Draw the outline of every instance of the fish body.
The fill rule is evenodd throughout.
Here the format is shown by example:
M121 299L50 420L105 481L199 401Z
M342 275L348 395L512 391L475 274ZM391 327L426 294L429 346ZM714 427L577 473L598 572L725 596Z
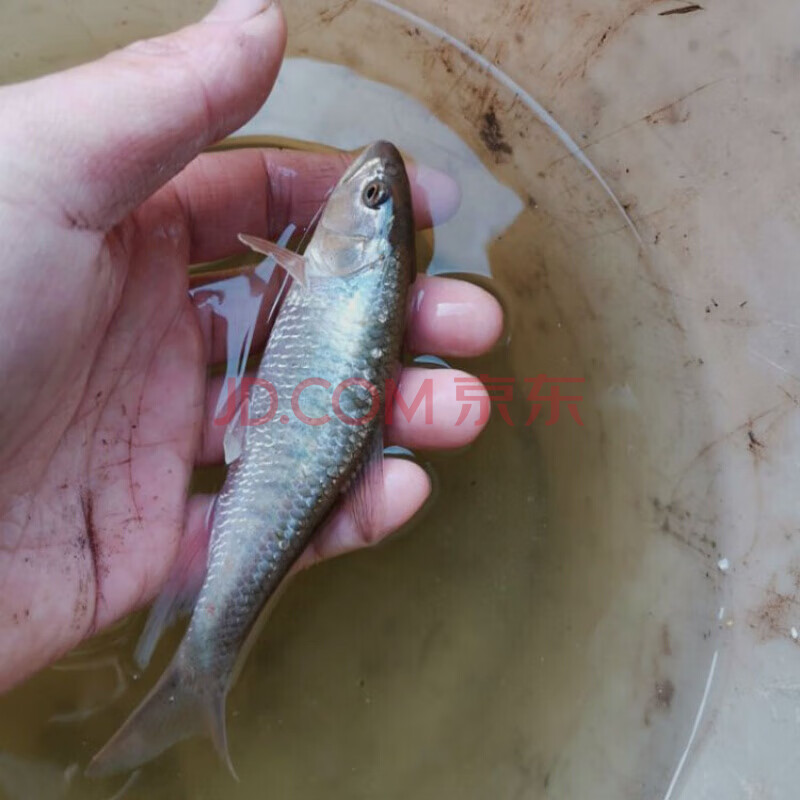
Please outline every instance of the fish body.
M244 412L234 420L235 457L215 506L206 572L186 633L168 669L154 689L89 766L95 775L133 768L158 754L176 741L205 728L232 770L225 737L224 703L239 656L261 612L311 538L350 484L370 468L369 458L379 456L386 386L398 365L403 338L407 291L415 272L412 213L409 183L401 157L392 144L376 141L351 165L331 194L304 257L302 281L295 281L279 311Z

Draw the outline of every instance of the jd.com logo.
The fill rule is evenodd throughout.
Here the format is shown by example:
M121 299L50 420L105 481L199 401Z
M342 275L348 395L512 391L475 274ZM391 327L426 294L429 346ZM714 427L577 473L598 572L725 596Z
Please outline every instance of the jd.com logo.
M302 393L313 386L331 392L331 412L343 423L354 426L367 424L378 414L380 407L380 393L375 385L362 378L355 377L344 380L334 388L330 382L320 377L312 377L299 382L292 392L290 403L291 413L303 424L317 426L329 423L332 418L328 413L318 416L309 416L300 407ZM456 400L462 406L455 426L465 424L476 405L479 411L473 425L483 425L489 420L491 405L495 405L503 421L510 426L514 425L509 409L514 398L515 378L494 378L482 373L477 377L458 377L454 379ZM277 388L267 380L245 377L240 383L229 377L226 406L214 421L218 425L227 425L239 412L241 425L252 426L270 423L277 417L280 403ZM565 405L575 423L583 425L576 403L584 398L577 395L560 395L561 384L584 383L584 378L568 378L540 375L533 378L525 378L523 383L532 384L526 398L531 407L524 426L531 426L545 406L550 404L550 415L544 425L554 425L559 419L561 406ZM387 425L392 424L396 413L402 414L409 423L420 413L425 425L433 425L433 378L425 378L411 403L407 403L394 380L386 380L384 420ZM269 398L269 409L259 416L250 416L249 409L250 391L264 390ZM366 410L358 418L342 409L343 394L349 391L358 394ZM291 418L284 413L277 421L287 425ZM546 385L550 387L550 394L541 394ZM353 402L345 404L353 408Z

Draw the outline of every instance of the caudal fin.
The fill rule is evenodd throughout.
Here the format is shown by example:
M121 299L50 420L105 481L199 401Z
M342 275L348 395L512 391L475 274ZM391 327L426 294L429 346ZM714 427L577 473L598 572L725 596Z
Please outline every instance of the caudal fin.
M156 685L121 727L94 757L86 769L86 776L98 777L133 769L150 760L181 740L202 733L209 734L220 756L227 766L234 778L238 780L228 752L225 719L225 699L227 688L224 684L204 682L183 669L177 657L161 677Z

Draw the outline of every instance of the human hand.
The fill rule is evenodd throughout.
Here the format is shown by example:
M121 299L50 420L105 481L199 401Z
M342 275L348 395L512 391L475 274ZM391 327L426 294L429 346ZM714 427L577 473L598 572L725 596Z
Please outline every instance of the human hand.
M0 318L3 327L0 367L0 690L8 687L154 596L166 578L182 533L204 535L210 497L186 497L193 467L222 461L222 428L211 421L222 382L206 380L207 366L225 358L225 331L220 319L188 295L188 264L240 253L240 231L277 236L288 222L306 226L347 163L347 157L253 149L197 155L208 145L237 129L262 105L276 77L285 44L285 24L279 7L254 0L225 0L202 22L169 36L135 44L92 64L0 90L3 125L0 133ZM486 292L462 282L421 276L413 290L407 339L410 350L458 356L476 355L492 346L502 327L500 307ZM300 560L304 565L376 541L413 516L431 490L424 470L406 460L386 459L384 518L366 541L346 515L335 514ZM465 445L479 430L473 425L456 427L455 371L405 369L400 394L413 398L424 376L434 380L434 425L396 415L386 440L410 447L448 447ZM450 181L437 173L411 168L417 223L455 210L458 195ZM254 344L262 348L268 332L261 324Z

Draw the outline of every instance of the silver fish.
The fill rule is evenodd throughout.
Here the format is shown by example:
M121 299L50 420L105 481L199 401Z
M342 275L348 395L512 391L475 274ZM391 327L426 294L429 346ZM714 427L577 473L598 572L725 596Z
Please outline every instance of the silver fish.
M225 701L241 651L261 612L315 532L348 487L353 492L355 513L361 525L370 525L370 504L381 478L383 409L386 385L398 365L403 337L407 292L415 273L414 233L409 182L401 156L391 143L375 142L350 166L331 194L303 258L255 237L241 237L255 249L272 254L296 278L279 312L249 398L247 421L272 420L258 424L243 424L238 414L226 435L226 452L231 464L214 512L206 573L187 630L169 667L145 700L91 762L86 774L102 775L139 766L184 737L206 730L232 772L225 731ZM156 602L158 623L151 627L144 650L151 651L160 628L180 598L173 595Z

